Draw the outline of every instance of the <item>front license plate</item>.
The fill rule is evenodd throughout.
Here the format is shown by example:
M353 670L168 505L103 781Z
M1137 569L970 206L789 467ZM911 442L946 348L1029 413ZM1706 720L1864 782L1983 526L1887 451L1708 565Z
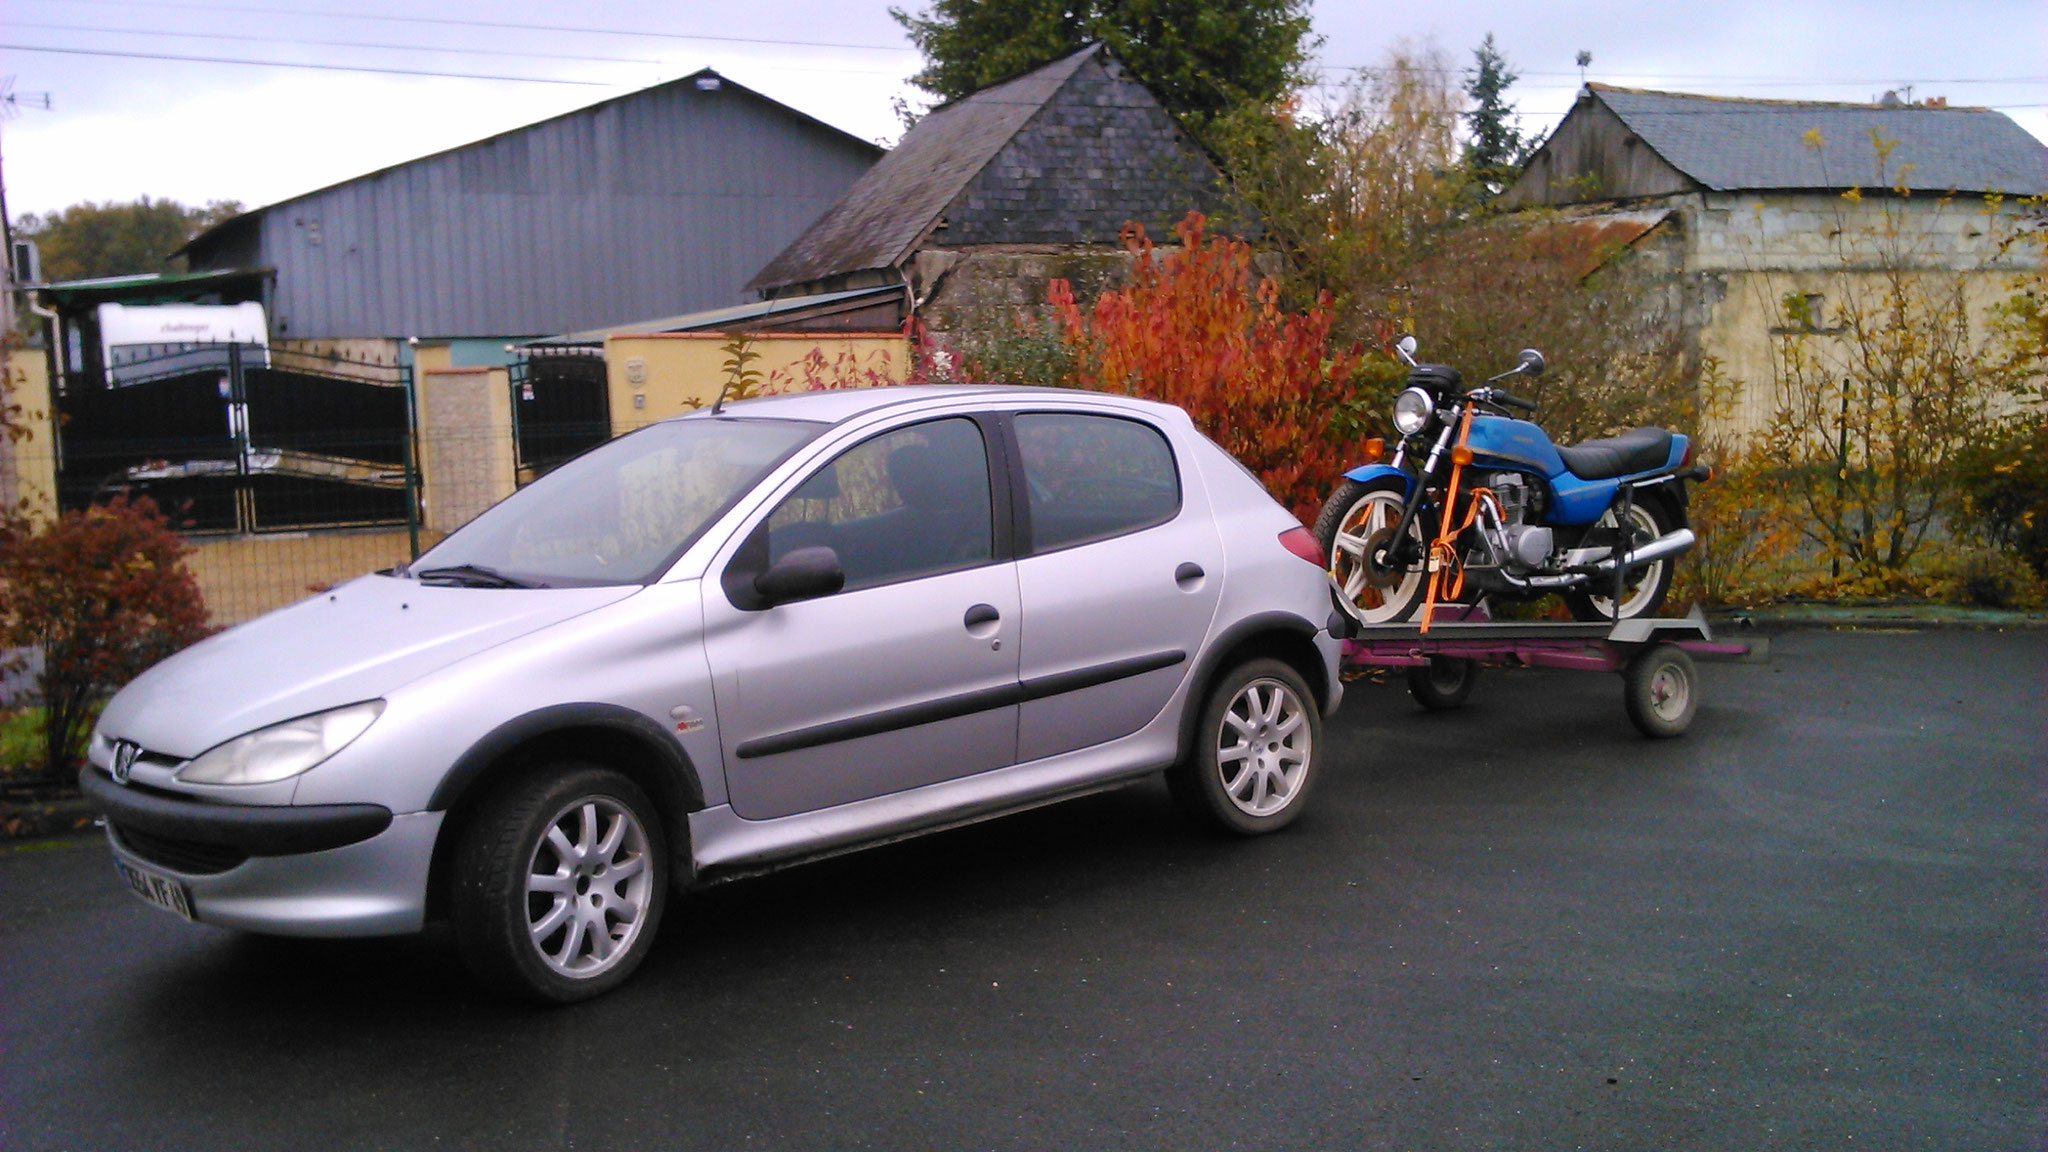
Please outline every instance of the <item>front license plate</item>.
M183 884L171 878L133 866L117 858L114 862L119 873L133 892L145 902L175 914L188 921L194 920L189 893Z

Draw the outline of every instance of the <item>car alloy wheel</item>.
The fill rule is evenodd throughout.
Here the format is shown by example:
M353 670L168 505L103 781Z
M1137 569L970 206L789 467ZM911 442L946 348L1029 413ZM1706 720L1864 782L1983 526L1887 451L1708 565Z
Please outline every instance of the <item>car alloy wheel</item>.
M552 763L507 780L461 817L450 904L455 941L466 965L487 984L514 996L559 1003L586 999L622 983L646 956L657 930L665 902L669 871L665 830L650 799L628 776L595 763Z
M597 975L629 954L647 919L651 878L646 830L630 810L607 796L596 795L574 799L555 814L534 849L527 869L526 888L530 939L550 968L565 976L578 979Z
M1275 831L1291 822L1302 809L1314 781L1322 723L1312 695L1301 675L1283 661L1268 658L1250 661L1224 674L1212 689L1197 730L1198 742L1190 757L1170 772L1169 781L1184 807L1228 831L1250 835Z

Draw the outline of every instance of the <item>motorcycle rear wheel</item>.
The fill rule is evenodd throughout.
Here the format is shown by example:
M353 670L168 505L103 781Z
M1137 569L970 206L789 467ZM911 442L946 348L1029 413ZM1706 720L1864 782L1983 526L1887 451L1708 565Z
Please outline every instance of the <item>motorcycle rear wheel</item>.
M1622 586L1620 610L1617 616L1612 576L1596 577L1592 583L1563 592L1563 599L1575 619L1588 622L1602 622L1653 616L1662 608L1675 575L1676 557L1665 557L1629 571ZM1629 509L1630 547L1641 545L1676 530L1679 521L1661 498L1646 495L1638 498ZM1610 508L1588 532L1584 545L1611 544L1616 528L1615 511Z
M1415 559L1411 564L1391 569L1370 562L1367 545L1388 537L1400 518L1406 495L1403 483L1391 476L1368 481L1344 480L1328 498L1317 516L1313 531L1328 558L1329 571L1367 624L1399 623L1411 617L1427 591L1423 560L1428 550L1421 516L1410 524L1408 534Z

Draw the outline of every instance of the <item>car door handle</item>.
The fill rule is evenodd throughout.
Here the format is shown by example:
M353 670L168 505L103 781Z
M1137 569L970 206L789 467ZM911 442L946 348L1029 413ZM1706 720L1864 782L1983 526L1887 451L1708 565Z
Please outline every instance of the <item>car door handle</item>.
M971 631L981 626L994 623L1000 620L1000 612L993 606L982 602L967 609L963 619L964 626Z
M1175 569L1174 578L1176 583L1184 587L1202 579L1205 575L1204 569L1198 564L1191 562L1183 562Z

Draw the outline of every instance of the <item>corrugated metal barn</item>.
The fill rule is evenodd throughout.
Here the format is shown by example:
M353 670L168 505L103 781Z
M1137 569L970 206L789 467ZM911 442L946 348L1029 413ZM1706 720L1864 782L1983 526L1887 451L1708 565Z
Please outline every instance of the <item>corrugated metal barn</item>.
M884 150L707 71L245 213L200 235L185 248L192 269L274 268L271 335L282 340L538 336L741 303L745 282L839 198Z

